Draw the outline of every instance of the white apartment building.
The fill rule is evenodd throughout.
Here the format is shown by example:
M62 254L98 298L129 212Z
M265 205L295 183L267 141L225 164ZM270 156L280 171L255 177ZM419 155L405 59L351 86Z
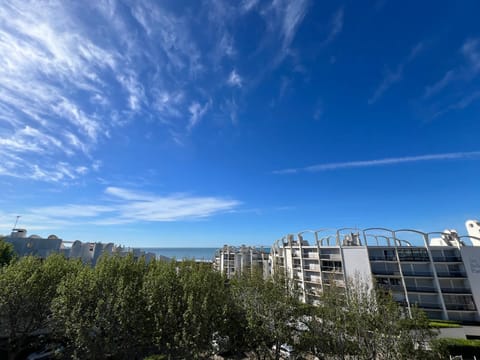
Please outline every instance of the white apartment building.
M334 231L323 230L302 232L295 235L288 235L275 242L270 252L271 272L282 271L289 278L295 281L302 293L303 301L315 304L323 288L334 285L344 287L360 278L373 286L379 286L391 291L395 300L408 308L415 305L424 310L430 318L460 321L464 323L476 322L480 321L480 223L471 219L465 223L469 236L460 236L453 230L446 230L441 233L426 233L414 230L392 230L381 228L359 229L341 229Z
M269 254L262 248L243 245L239 247L225 245L216 251L214 258L214 268L222 273L227 275L229 278L239 274L245 271L251 271L254 269L261 269L264 275L267 276L269 271L268 262Z
M59 238L55 235L51 235L46 238L43 238L37 235L32 235L27 237L27 230L23 229L13 229L10 235L5 237L4 240L11 243L14 247L15 252L20 256L25 256L30 255L37 256L41 258L45 258L51 254L58 253L65 255L68 258L79 258L86 264L95 265L100 257L104 254L118 254L122 256L132 253L136 257L146 256L147 261L156 257L155 254L149 253L133 248L127 248L109 243L72 241L65 241Z

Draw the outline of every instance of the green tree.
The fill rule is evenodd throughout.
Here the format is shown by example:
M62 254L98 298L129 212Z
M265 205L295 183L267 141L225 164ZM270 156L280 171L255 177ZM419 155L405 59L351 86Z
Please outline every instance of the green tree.
M62 255L52 255L44 261L34 257L24 257L3 267L0 271L0 316L0 327L3 331L3 335L8 339L7 350L11 358L15 357L18 352L23 350L36 340L39 334L50 335L51 323L51 314L50 310L51 304L56 295L57 286L68 272L72 271L72 262L67 261Z
M146 276L144 291L147 301L147 308L153 322L152 332L157 351L171 358L197 358L206 356L212 349L212 343L215 334L220 337L225 336L225 317L228 312L228 292L224 278L207 264L184 261L180 263L173 262L167 263L158 261L149 265L149 269Z
M280 359L280 346L285 343L294 344L296 332L295 325L299 316L298 312L299 306L298 294L283 277L278 277L270 279L264 279L262 272L254 272L245 274L232 282L233 289L235 298L239 303L245 315L246 327L245 339L258 359L263 359L270 357L272 346L276 349L273 355L276 359Z
M58 288L58 295L53 304L53 310L54 318L60 332L63 333L74 358L89 359L101 359L105 358L126 359L138 358L146 354L149 342L147 318L147 309L142 292L144 276L146 265L143 259L135 260L132 255L123 258L118 256L107 256L102 258L93 269L84 265L80 271L65 278Z
M13 245L10 243L5 241L3 237L1 235L0 238L0 267L7 265L13 260L17 257L16 256Z
M429 321L424 312L414 308L409 316L404 308L397 304L389 293L376 289L372 289L364 282L357 279L356 283L350 282L346 289L335 287L325 287L322 294L320 306L315 309L308 323L310 332L303 335L302 343L310 352L321 358L325 356L341 359L384 359L425 359L434 355L427 349L427 345L436 333L429 327Z

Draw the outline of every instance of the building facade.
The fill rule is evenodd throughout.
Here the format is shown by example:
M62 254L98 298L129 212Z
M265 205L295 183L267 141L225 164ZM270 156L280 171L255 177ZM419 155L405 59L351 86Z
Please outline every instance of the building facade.
M239 247L225 245L216 251L213 263L215 269L230 278L231 277L238 275L246 271L252 271L255 269L261 270L266 277L269 272L268 262L269 258L268 252L261 248L243 245Z
M322 290L329 286L345 287L357 281L382 288L391 292L395 300L408 308L416 306L425 311L430 318L460 321L466 323L480 321L480 236L476 237L480 226L479 221L466 221L468 236L460 236L453 230L446 230L440 233L425 233L414 230L392 230L380 228L372 228L363 230L351 229L308 231L293 235L288 235L276 242L272 247L270 255L271 272L280 271L297 284L302 293L303 301L314 304L318 302Z
M121 256L132 254L137 258L145 255L147 261L155 258L155 254L149 253L133 248L127 248L109 243L72 241L65 241L59 238L55 235L51 235L46 238L43 238L37 235L32 235L27 237L27 230L23 229L13 229L10 235L5 237L4 240L12 244L16 253L20 256L26 256L30 255L37 256L41 258L45 258L52 254L63 254L66 258L80 259L86 264L95 265L100 257L104 254L117 254Z

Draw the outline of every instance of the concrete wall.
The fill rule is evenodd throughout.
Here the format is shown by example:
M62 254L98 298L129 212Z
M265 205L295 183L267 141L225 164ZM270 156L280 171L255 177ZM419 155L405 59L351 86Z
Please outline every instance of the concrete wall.
M471 288L472 292L477 308L477 314L480 307L480 247L461 247L460 250L464 264L465 268Z
M343 255L343 260L344 271L347 281L356 281L360 277L361 280L367 283L371 286L373 284L372 280L372 276L367 248L363 246L354 246L350 247L342 247Z

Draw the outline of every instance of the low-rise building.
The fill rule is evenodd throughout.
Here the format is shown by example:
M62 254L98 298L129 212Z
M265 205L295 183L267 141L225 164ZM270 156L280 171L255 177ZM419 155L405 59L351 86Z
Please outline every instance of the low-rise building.
M100 257L104 254L117 254L123 256L132 253L136 257L145 256L148 261L156 257L154 253L146 253L140 249L132 248L127 248L109 243L94 242L68 241L63 240L55 235L49 235L46 239L36 235L27 236L27 229L13 229L10 235L5 237L4 240L12 244L16 253L20 256L26 256L30 255L37 256L41 258L45 258L52 254L58 253L62 254L68 258L76 258L80 259L87 264L95 265Z

